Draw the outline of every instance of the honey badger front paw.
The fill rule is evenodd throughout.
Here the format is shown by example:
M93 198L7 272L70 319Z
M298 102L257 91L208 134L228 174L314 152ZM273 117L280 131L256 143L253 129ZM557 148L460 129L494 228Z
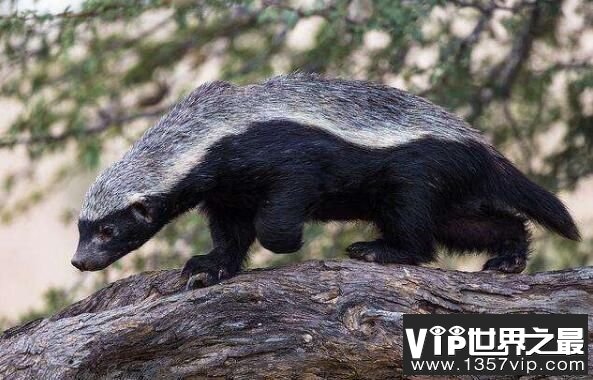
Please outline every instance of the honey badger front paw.
M371 262L375 262L377 259L377 248L375 242L356 242L347 247L346 251L349 257L354 259Z
M496 271L506 273L520 273L526 268L527 260L526 255L509 255L507 256L501 256L495 257L487 261L484 266L482 270L485 271Z
M346 253L350 258L369 262L373 262L385 264L399 264L418 265L418 262L416 258L412 253L397 249L381 239L373 241L367 241L355 242L346 248Z
M181 277L182 281L186 281L186 289L188 290L210 286L218 283L223 280L231 277L235 273L231 273L228 268L219 258L215 258L213 253L203 255L198 255L194 256L187 261L181 273Z

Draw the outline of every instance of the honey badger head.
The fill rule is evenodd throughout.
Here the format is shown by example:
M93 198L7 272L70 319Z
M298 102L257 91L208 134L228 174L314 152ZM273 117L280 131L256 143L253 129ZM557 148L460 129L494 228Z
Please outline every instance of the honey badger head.
M104 268L129 252L139 247L158 231L166 223L168 211L167 204L162 202L161 195L147 192L150 176L138 168L127 167L126 160L121 160L102 173L88 191L85 197L78 224L79 232L79 241L76 253L72 260L72 264L80 270L99 270Z
M162 161L155 160L143 167L138 161L125 158L117 162L102 173L86 193L78 223L79 239L77 250L72 260L72 264L79 269L93 271L103 269L126 254L140 247L172 219L189 208L194 207L199 201L199 192L188 195L178 183L170 188L163 187L163 179L160 174Z
M121 159L103 172L96 180L85 195L79 219L79 245L71 263L81 270L100 270L143 244L173 218L198 204L202 193L211 183L212 177L196 167L198 163L196 151L203 151L202 146L209 142L202 134L208 131L202 125L200 107L209 106L207 94L211 86L204 86L178 104L153 127L144 134Z

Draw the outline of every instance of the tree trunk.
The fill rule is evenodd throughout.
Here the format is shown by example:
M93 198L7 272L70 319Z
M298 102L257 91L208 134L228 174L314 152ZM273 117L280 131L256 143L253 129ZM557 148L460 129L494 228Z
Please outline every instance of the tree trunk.
M0 338L0 378L18 379L123 378L127 379L224 377L249 379L256 378L366 378L370 379L401 378L402 354L402 313L581 313L593 315L593 267L528 275L507 275L491 273L467 273L401 265L382 266L375 264L346 260L312 262L272 269L249 271L219 285L193 291L183 291L176 270L142 273L114 283L48 319L38 320L6 331Z

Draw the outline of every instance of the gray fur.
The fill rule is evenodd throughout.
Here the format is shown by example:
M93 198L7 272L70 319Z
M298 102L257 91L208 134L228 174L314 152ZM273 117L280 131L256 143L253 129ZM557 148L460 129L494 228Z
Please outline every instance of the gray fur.
M136 198L148 194L166 193L202 160L209 147L224 137L243 133L254 122L285 119L325 130L353 144L378 149L404 144L426 136L458 141L470 139L485 143L482 136L461 119L424 99L394 88L368 82L332 79L306 74L292 74L272 78L262 83L240 87L221 81L204 84L179 103L153 127L146 132L121 159L103 172L86 194L80 219L96 220L127 206Z

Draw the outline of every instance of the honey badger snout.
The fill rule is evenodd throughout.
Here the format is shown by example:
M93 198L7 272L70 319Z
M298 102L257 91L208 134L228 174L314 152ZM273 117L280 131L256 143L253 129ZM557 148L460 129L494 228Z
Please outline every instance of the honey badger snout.
M76 252L70 261L72 265L81 271L95 271L103 269L113 262L117 258L111 257L105 252L95 249L88 244L81 243L78 244Z
M76 255L72 258L71 263L72 265L81 271L85 271L86 269L84 261L79 257Z

